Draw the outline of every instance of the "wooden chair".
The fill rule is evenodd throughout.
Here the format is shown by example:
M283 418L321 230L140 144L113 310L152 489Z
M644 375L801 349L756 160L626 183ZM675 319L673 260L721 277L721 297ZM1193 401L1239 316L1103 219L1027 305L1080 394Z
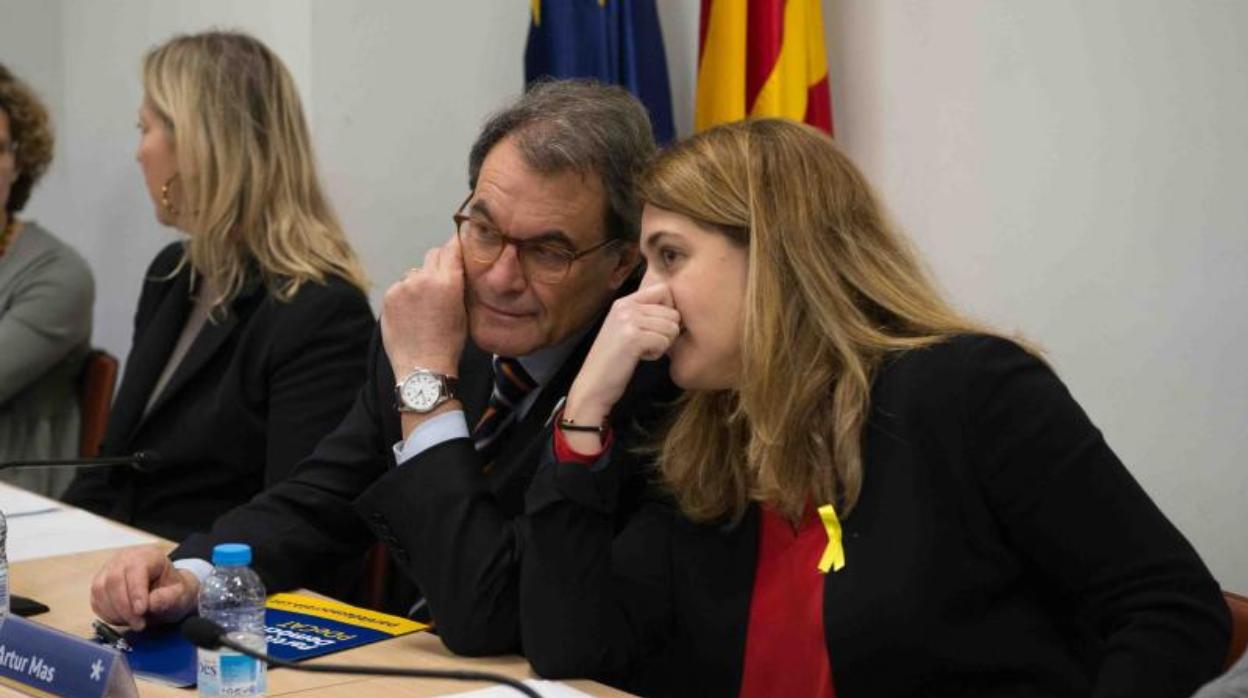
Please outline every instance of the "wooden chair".
M1232 623L1232 636L1226 665L1227 669L1240 658L1248 647L1248 597L1224 590L1223 594L1230 611Z
M80 457L88 458L97 456L106 431L119 367L117 359L105 351L93 348L88 355L80 375L78 389L81 419L80 440Z
M383 543L377 542L368 551L365 562L364 593L367 607L377 610L384 609L387 591L390 566L389 553Z

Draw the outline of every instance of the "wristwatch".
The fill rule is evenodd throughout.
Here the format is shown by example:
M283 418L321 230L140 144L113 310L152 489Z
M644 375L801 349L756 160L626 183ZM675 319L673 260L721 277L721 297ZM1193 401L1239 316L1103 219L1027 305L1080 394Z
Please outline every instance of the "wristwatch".
M396 408L400 413L410 413L427 414L442 404L456 397L455 390L457 383L456 377L434 372L423 368L416 368L398 383L395 388Z

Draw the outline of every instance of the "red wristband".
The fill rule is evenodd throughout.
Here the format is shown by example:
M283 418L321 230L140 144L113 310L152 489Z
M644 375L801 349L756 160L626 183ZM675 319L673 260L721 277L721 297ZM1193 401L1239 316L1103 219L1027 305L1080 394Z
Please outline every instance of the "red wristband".
M603 455L610 446L613 440L613 430L608 427L604 436L602 448L597 453L587 454L576 451L568 444L563 430L556 427L554 431L554 451L556 459L560 462L574 462L589 465L594 463ZM556 415L556 421L562 419L562 411Z

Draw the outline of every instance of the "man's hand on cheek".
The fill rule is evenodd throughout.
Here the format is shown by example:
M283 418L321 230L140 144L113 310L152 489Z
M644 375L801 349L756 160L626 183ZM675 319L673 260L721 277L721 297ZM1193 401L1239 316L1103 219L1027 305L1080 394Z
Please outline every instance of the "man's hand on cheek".
M417 367L455 376L467 333L467 320L464 298L464 272L459 240L454 234L446 244L432 249L426 254L423 266L409 270L401 280L390 287L384 297L381 322L383 344L396 378L401 379Z

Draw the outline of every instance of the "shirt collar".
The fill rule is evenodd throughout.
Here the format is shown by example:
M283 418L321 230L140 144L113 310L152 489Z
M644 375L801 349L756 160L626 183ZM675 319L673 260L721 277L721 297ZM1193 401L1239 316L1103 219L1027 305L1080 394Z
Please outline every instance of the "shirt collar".
M567 358L593 327L594 323L566 338L558 343L541 349L525 356L517 357L517 360L539 387L543 386L554 377Z

